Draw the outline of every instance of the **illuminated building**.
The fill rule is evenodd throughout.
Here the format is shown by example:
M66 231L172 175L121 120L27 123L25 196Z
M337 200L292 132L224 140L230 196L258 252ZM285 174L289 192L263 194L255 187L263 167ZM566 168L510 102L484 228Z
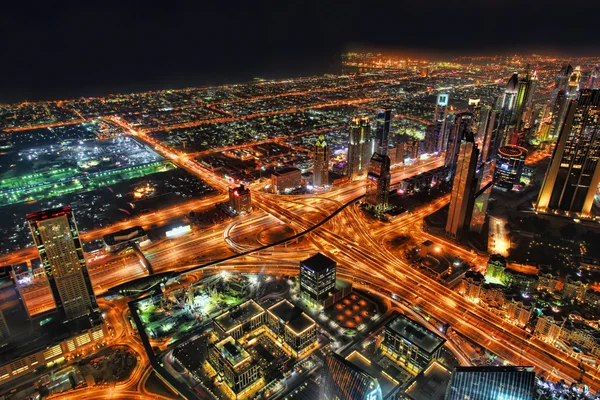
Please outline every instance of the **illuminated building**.
M388 110L379 110L377 114L375 134L375 153L378 153L382 155L387 155L388 148L389 144L389 136L391 120L391 110L387 109Z
M238 186L240 187L234 188L229 187L228 191L229 193L229 205L230 209L234 211L238 215L242 215L249 214L252 210L252 201L250 189L247 188L243 185Z
M548 343L553 344L556 340L560 338L565 321L565 317L551 308L544 308L538 318L533 334L542 340Z
M449 95L447 94L439 94L437 98L435 111L433 119L434 127L434 134L437 140L436 140L434 152L441 152L445 151L447 146L448 140L447 136L448 130L447 122L448 120L447 110Z
M323 398L329 400L381 400L382 396L381 389L376 379L354 364L335 353L330 353L325 359L323 377Z
M274 333L281 337L294 356L298 357L312 349L311 346L315 344L316 340L317 325L314 320L307 315L302 310L285 299L284 299L267 309L267 325Z
M454 172L456 169L456 164L462 140L466 137L470 130L473 119L473 114L468 112L457 114L451 128L447 146L444 165L450 168Z
M264 309L257 304L254 300L251 299L231 308L213 319L214 328L221 338L230 336L237 340L246 334L256 329L265 324L266 320Z
M560 295L564 298L572 299L576 299L580 302L584 300L585 294L589 287L589 282L588 282L577 275L568 275L564 283L563 288Z
M459 293L469 300L474 301L480 298L481 285L482 286L485 280L483 275L476 271L472 271L470 270L466 272L461 281L461 284L459 288Z
M565 115L567 110L569 99L566 91L562 90L557 93L557 94L552 110L551 121L550 134L550 138L553 139L557 137L562 127L562 125L565 119Z
M108 234L103 236L103 240L105 247L108 252L116 252L125 248L133 244L136 244L148 240L148 235L142 227L138 226L134 226L114 233Z
M368 165L371 154L371 145L370 141L371 131L370 123L367 117L361 118L354 118L351 125L348 144L347 173L348 178L352 180L359 176L365 175L368 171Z
M376 214L380 215L384 213L388 210L388 199L390 188L390 160L388 156L375 153L371 158L369 166L369 171L367 177L366 202L374 207Z
M518 74L514 73L509 80L506 87L503 95L499 104L499 107L501 111L501 117L499 123L499 131L495 143L495 147L496 149L504 145L511 140L512 135L515 131L515 122L516 120L515 107L519 90L519 81Z
M527 150L518 146L504 146L499 149L496 158L496 166L494 174L494 185L495 187L504 191L508 191L519 190L521 185L521 177L527 153Z
M506 268L506 259L502 256L498 254L492 254L489 258L488 262L485 276L487 281L491 282L498 283L504 282L504 275Z
M553 91L553 97L560 91L568 91L568 85L570 76L573 72L573 67L569 64L565 64L567 65L563 65L556 77L555 85Z
M536 393L536 377L532 367L523 367L504 366L500 367L458 367L452 372L449 385L446 394L446 400L466 400L464 399L491 400L507 399L514 400L534 400Z
M569 78L568 87L568 96L572 98L575 97L576 94L579 89L579 86L581 78L581 70L579 66L577 66L573 71Z
M537 211L554 210L585 217L590 216L595 193L600 181L600 170L598 160L600 156L600 139L599 135L600 125L600 91L585 89L580 92L578 100L570 102L554 151L551 162L545 175L536 206Z
M412 372L417 373L428 367L428 365L439 357L441 348L446 340L413 321L403 315L399 315L385 326L384 333L384 339L381 345L381 350Z
M305 260L300 262L300 268L299 279L301 296L311 303L321 303L328 298L335 288L336 282L336 262L325 256L320 253L318 253Z
M517 132L523 131L524 126L524 116L527 109L530 109L533 96L533 89L534 81L530 75L529 66L528 67L525 76L518 81L518 88L511 117L510 125L514 125Z
M461 143L456 165L456 171L454 175L446 228L446 234L453 238L459 236L463 230L469 229L474 203L478 180L476 172L477 166L477 161L479 153L471 134L465 139Z
M283 168L277 171L274 171L271 176L272 186L273 192L278 194L288 192L295 189L299 188L301 186L302 176L301 171L297 168L290 167L288 168Z
M27 215L27 219L41 260L47 277L56 306L64 320L71 320L91 314L97 307L96 300L87 269L79 234L71 207L67 206Z
M257 388L264 382L259 364L255 362L248 352L235 340L231 337L227 337L219 342L212 346L209 352L209 362L213 368L217 371L219 378L223 380L229 389L229 393L234 399L243 398L249 392Z
M326 187L329 183L329 148L326 143L323 135L320 135L317 141L314 146L313 173L313 185L319 187Z
M484 163L492 160L495 156L493 149L493 139L497 133L497 125L498 111L494 109L488 109L483 117L484 121L481 125L480 131L482 136L481 145L481 153L479 163Z

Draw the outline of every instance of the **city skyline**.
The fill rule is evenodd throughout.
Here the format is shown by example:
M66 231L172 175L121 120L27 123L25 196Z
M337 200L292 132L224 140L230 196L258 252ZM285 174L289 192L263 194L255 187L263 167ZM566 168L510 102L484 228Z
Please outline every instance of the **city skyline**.
M561 59L537 55L485 57L464 56L445 61L352 51L339 57L336 73L195 87L1 105L0 110L0 307L0 394L12 399L32 396L56 398L189 399L309 398L435 400L469 394L493 400L508 387L518 388L524 400L578 393L587 400L600 398L600 285L599 166L597 162L600 58ZM555 202L545 207L539 200L548 197Z

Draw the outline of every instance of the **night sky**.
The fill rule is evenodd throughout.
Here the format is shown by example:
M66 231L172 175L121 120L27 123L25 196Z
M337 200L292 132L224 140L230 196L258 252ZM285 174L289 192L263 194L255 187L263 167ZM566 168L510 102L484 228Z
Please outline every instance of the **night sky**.
M241 82L257 77L280 78L340 71L340 54L350 49L389 49L411 53L419 52L430 57L448 57L452 55L506 53L530 51L571 55L600 55L597 27L589 18L600 16L600 4L596 2L573 2L577 8L553 1L493 1L442 1L309 1L273 1L239 2L229 1L211 2L197 1L184 6L175 1L163 1L160 8L152 8L151 1L90 8L79 2L77 6L46 3L38 7L22 0L23 6L4 5L0 15L2 54L0 58L0 103L28 100L46 100L124 92Z

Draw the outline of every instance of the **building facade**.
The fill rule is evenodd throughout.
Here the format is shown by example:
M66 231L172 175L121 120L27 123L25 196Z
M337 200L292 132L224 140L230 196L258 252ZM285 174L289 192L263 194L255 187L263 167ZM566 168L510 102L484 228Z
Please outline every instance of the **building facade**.
M305 260L300 262L300 269L299 278L301 297L311 303L321 303L328 298L335 288L336 282L336 262L318 252L317 254Z
M452 372L445 399L448 400L463 400L467 399L488 400L506 399L517 400L534 400L535 396L535 373L531 367L458 367Z
M356 179L357 177L366 175L368 171L368 165L371 155L371 128L369 119L366 116L361 118L354 118L351 125L348 143L347 170L347 175L350 180Z
M320 135L317 141L314 146L313 171L313 185L319 187L324 187L329 185L329 148L327 144L323 135Z

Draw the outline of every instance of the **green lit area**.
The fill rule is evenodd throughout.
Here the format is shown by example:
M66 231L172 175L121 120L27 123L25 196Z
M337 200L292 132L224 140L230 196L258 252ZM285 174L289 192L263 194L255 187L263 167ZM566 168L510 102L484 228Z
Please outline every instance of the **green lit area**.
M177 168L171 161L159 161L146 164L93 173L86 173L77 168L66 168L35 173L23 176L10 178L2 181L0 185L0 207L18 203L40 200L77 192L84 192L140 177L172 170Z

